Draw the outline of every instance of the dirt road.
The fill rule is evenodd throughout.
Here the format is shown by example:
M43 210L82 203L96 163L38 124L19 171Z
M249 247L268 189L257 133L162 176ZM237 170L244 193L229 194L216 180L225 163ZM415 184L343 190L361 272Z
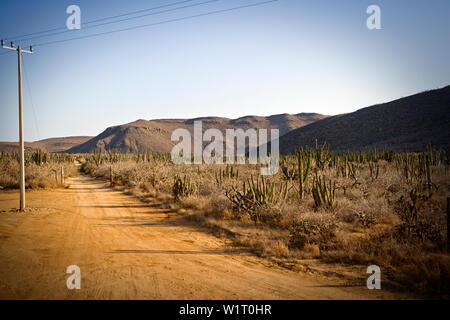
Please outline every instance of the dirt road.
M360 299L393 298L399 297L383 290L368 290L362 282L361 287L346 287L278 267L270 267L262 260L243 251L231 251L225 242L186 223L175 213L157 203L144 204L132 197L110 189L102 182L83 176L68 180L69 188L45 191L27 191L27 203L30 209L25 213L17 213L18 191L0 191L0 298L5 299L325 299ZM78 265L81 270L81 290L68 290L66 284L66 268L70 265Z

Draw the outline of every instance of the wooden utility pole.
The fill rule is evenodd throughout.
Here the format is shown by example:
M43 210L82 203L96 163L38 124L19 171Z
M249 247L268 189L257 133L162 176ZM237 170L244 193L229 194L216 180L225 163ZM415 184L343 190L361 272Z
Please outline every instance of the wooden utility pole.
M17 51L18 55L18 84L19 106L19 146L20 168L20 211L24 211L26 207L25 198L25 176L24 153L24 145L23 122L23 116L22 83L22 63L21 58L22 52L32 54L33 52L32 46L30 46L30 50L22 50L20 45L16 49L14 46L14 42L11 42L11 46L5 46L4 40L1 40L1 46L6 49L13 50Z
M17 49L18 55L18 83L19 105L19 135L20 169L20 211L24 210L26 206L25 201L25 178L24 155L24 147L23 124L23 116L22 83L22 73L21 52L21 48L19 45Z

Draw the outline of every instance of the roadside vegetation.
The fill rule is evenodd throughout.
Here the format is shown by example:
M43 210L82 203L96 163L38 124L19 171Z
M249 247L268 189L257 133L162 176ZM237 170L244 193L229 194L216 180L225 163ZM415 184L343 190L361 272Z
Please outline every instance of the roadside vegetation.
M323 262L365 266L376 264L382 268L384 277L406 289L422 293L448 294L450 290L450 259L446 252L447 234L446 213L450 187L449 171L450 151L430 149L421 153L397 153L386 151L332 153L326 145L300 149L295 155L281 156L279 172L273 176L258 176L260 165L173 165L169 155L148 153L134 154L123 154L112 152L84 155L82 170L91 176L109 179L111 170L113 185L121 187L142 198L158 199L177 209L189 219L212 230L217 234L231 238L235 245L247 247L257 254L285 265L291 265L304 259L319 259Z
M26 188L31 189L54 188L64 186L61 182L61 167L63 170L65 179L66 178L79 174L75 165L75 159L74 155L45 153L40 151L35 152L25 152L25 182ZM20 175L19 166L19 153L8 153L0 152L0 189L15 189L19 188L19 179Z
M174 165L168 154L156 154L152 153L128 154L113 152L73 155L62 154L26 153L26 186L31 189L61 187L59 174L62 166L66 178L77 175L76 161L82 163L81 171L94 177L110 180L115 188L119 188L146 201L158 201L177 210L182 217L221 236L231 239L234 245L248 248L256 254L281 265L292 267L301 265L307 260L353 267L366 267L373 264L381 266L383 277L398 285L397 289L413 290L417 293L447 295L450 291L450 259L447 246L447 214L450 191L450 151L430 149L420 153L397 153L386 151L332 153L326 145L316 147L299 149L296 154L280 157L280 171L274 176L259 176L260 165ZM18 188L19 163L17 154L0 153L0 188Z

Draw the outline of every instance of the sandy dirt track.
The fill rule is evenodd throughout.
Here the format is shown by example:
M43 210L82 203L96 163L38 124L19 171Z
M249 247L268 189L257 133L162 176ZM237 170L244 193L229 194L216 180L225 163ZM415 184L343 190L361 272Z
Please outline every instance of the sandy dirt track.
M225 242L186 223L176 214L157 202L145 204L132 197L110 189L103 182L84 176L68 180L68 189L27 192L28 211L24 213L14 212L18 205L18 191L0 191L0 299L365 299L398 298L398 296L383 290L368 290L364 285L347 287L308 275L269 265L262 260L244 251L232 250ZM66 286L66 268L70 265L78 265L81 269L81 290L68 290Z

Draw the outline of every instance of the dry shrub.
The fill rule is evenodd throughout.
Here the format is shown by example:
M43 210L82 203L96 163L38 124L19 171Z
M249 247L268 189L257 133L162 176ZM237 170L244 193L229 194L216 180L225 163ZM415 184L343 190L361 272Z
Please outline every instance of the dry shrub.
M212 207L210 202L209 199L201 196L192 196L194 197L189 197L181 199L180 202L182 206L186 208L204 212L209 213L212 211Z
M401 221L401 222L396 228L396 237L413 241L415 238L423 243L423 242L428 241L435 245L437 249L441 250L445 249L445 238L443 224L444 226L444 221L443 208L440 207L439 202L432 200L432 194L425 194L418 187L414 187L409 193L408 197L402 196L400 198L396 203L395 209Z
M268 257L274 256L280 258L287 258L291 256L291 253L288 247L285 242L285 241L280 240L277 240L269 242L268 244L264 243L262 255L265 256L270 256Z
M145 192L148 196L152 197L156 197L157 193L153 186L150 182L149 182L146 181L142 183L141 187L144 193Z
M312 215L300 218L293 222L289 235L289 248L302 249L307 245L316 245L322 248L326 248L332 245L337 227L336 223L333 220L326 216L317 216Z
M25 186L30 189L49 188L61 187L60 173L61 167L63 168L65 178L76 176L78 175L78 171L74 163L55 163L50 162L48 163L44 163L39 165L34 163L27 163L25 169ZM0 186L4 188L11 189L19 188L19 181L20 177L19 168L19 164L16 160L5 158L0 160ZM55 172L58 174L58 181L56 181Z
M304 248L304 252L308 254L310 258L319 258L320 256L320 249L318 245L316 244L306 244Z
M346 234L338 239L339 245L336 249L322 252L322 257L327 261L344 263L368 266L374 264L380 266L386 278L396 281L396 283L402 285L404 290L411 290L415 292L426 293L448 294L450 287L450 260L448 255L436 253L427 253L420 242L412 243L404 240L402 241L393 237L393 227L382 230L378 230L374 233L351 237Z

